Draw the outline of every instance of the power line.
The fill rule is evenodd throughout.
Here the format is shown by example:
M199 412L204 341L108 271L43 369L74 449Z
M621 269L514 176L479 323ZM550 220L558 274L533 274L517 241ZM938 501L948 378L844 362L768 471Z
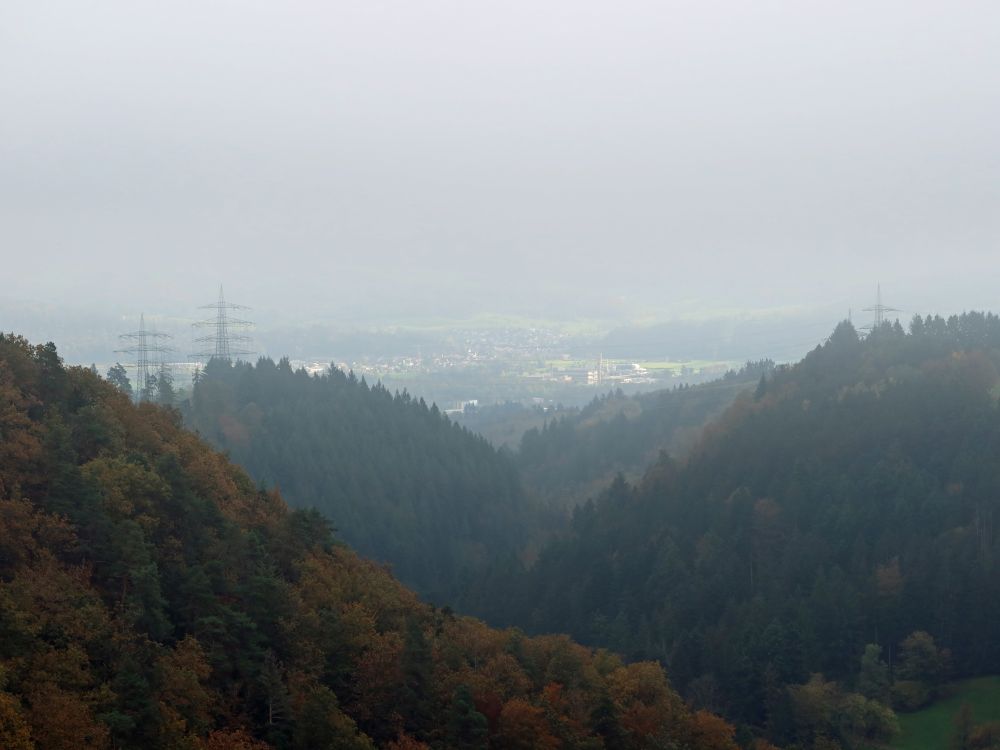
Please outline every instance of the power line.
M249 332L254 324L250 321L230 316L231 311L247 310L251 308L225 301L222 287L220 284L218 300L214 303L203 305L199 309L215 310L214 316L192 324L194 329L210 329L210 334L194 337L194 344L200 350L190 354L191 358L206 361L214 358L227 361L249 357L255 354Z
M868 326L863 327L861 330L871 332L882 326L885 320L885 313L898 312L903 312L902 310L882 304L880 284L877 284L877 300L875 306L864 308L863 312L870 312L874 313L874 322Z
M135 361L127 366L135 368L135 397L138 402L152 400L152 390L156 382L156 376L150 372L151 365L158 367L161 378L167 371L168 365L164 355L175 350L166 343L172 339L168 334L147 330L144 321L144 314L141 314L139 327L137 331L121 334L117 337L123 346L116 353L131 355Z

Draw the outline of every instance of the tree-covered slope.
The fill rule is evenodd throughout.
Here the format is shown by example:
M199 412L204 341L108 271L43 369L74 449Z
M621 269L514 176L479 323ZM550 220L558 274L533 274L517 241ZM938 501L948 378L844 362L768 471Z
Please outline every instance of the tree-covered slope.
M525 487L547 505L570 509L580 502L599 493L618 473L638 477L665 451L675 455L683 453L695 442L703 426L720 413L742 392L755 386L762 375L774 369L771 361L751 363L712 382L695 386L684 386L628 396L617 390L596 399L581 410L559 415L541 427L527 430L522 437L516 459Z
M314 507L331 519L344 539L365 556L391 563L400 579L438 602L453 602L470 574L488 561L516 554L535 516L521 488L517 471L509 457L407 393L393 395L380 385L370 386L334 368L316 377L291 369L286 361L261 360L254 366L213 360L199 379L185 411L187 423L242 466L258 481L280 488L284 497L295 507Z
M14 336L0 336L0 747L12 750L78 750L88 748L209 749L486 748L678 748L735 750L732 727L706 712L692 713L670 688L659 665L648 663L625 664L606 651L592 652L560 636L529 639L516 630L500 631L421 603L380 567L360 559L331 538L329 525L315 512L289 510L276 492L258 489L245 473L180 426L178 413L147 404L138 407L87 369L63 368L53 346L35 347Z
M780 368L752 393L738 399L683 462L664 458L635 487L619 479L596 501L577 510L569 536L551 543L531 570L504 585L505 598L496 602L508 621L539 631L568 631L585 642L606 644L635 657L661 659L686 694L704 705L724 706L733 717L765 729L778 739L804 741L791 716L789 685L804 685L811 672L851 685L860 680L858 665L868 643L882 646L882 667L876 649L868 655L874 671L887 667L895 685L892 702L905 707L925 700L950 663L958 675L1000 671L1000 552L993 520L1000 517L1000 417L997 367L1000 363L1000 320L991 315L969 314L949 319L915 319L908 334L897 325L883 327L862 340L847 323L795 367ZM889 689L868 691L889 702ZM915 655L923 649L928 654L923 667Z

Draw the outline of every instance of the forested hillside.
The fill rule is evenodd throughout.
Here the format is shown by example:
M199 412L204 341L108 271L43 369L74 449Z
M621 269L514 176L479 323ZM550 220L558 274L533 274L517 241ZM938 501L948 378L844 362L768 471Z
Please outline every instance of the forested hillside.
M452 603L471 574L489 560L516 555L537 518L522 489L513 461L481 438L450 422L433 407L404 393L394 395L378 384L371 386L334 368L318 376L292 370L287 361L260 360L256 365L213 360L203 372L184 411L188 425L231 456L259 482L278 487L291 506L316 508L331 520L345 540L365 556L391 563L401 580L437 602Z
M567 407L561 404L553 406L529 405L519 402L507 401L502 403L467 406L460 412L450 416L454 421L475 433L483 436L498 448L517 449L525 432L533 428L540 428L553 418L564 415L578 413L579 407Z
M683 462L664 457L634 486L619 478L598 500L576 511L571 534L547 547L532 570L503 584L493 616L539 631L567 631L586 642L606 644L632 657L661 659L682 691L698 705L717 707L782 743L837 736L845 746L890 731L892 721L879 719L862 731L844 713L846 689L882 703L908 709L926 702L948 676L999 672L1000 556L993 520L1000 515L1000 386L1000 319L972 313L948 319L916 317L908 334L898 324L882 326L863 339L846 322L797 366L780 368L730 407Z
M652 663L628 664L605 651L591 652L560 636L528 638L516 630L499 631L421 603L378 566L362 561L332 537L329 525L315 512L288 509L276 491L259 489L245 473L180 426L178 413L151 405L133 406L125 396L87 369L63 367L53 345L34 347L18 337L0 335L0 747L9 750L70 750L114 748L261 750L268 747L304 750L459 748L505 749L546 748L736 750L732 727L707 712L692 713L671 689L660 666Z
M716 380L703 385L678 387L629 396L617 390L595 399L582 410L556 416L541 427L527 430L522 437L517 455L517 464L526 487L545 504L569 510L580 502L599 493L619 472L638 477L665 451L675 455L685 452L697 439L702 427L726 408L738 394L756 385L762 375L774 369L772 361L753 362Z

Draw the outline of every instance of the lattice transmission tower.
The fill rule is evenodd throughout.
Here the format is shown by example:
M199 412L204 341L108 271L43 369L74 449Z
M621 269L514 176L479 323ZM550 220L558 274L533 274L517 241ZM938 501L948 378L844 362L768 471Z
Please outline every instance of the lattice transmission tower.
M116 353L130 355L134 361L125 366L135 369L135 380L134 397L138 402L154 400L153 389L156 383L156 375L151 371L156 368L162 378L169 367L165 356L175 350L168 344L172 337L165 333L147 330L144 321L144 314L140 314L139 330L119 335L119 340L122 347Z
M863 308L863 312L870 312L874 313L874 319L873 323L860 329L870 332L882 326L885 321L885 313L902 312L902 310L882 304L880 284L877 284L877 300L875 305L871 307Z
M209 334L194 337L194 344L198 350L191 354L191 358L203 361L214 359L230 361L251 356L255 353L252 347L252 339L249 333L253 325L251 321L230 316L232 311L249 310L248 307L228 302L224 299L223 289L220 284L218 302L202 306L198 309L215 310L215 315L192 324L195 331L207 329Z

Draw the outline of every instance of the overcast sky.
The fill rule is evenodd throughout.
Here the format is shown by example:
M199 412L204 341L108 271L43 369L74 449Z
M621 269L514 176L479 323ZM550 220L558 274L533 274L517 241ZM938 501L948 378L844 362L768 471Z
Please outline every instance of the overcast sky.
M1000 284L1000 2L746 2L595 2L591 0L238 2L3 0L0 4L0 297L177 314L211 298L220 280L237 300L293 318L526 313L681 312L792 306L858 306L871 301L878 280L897 306L916 311L994 307Z

